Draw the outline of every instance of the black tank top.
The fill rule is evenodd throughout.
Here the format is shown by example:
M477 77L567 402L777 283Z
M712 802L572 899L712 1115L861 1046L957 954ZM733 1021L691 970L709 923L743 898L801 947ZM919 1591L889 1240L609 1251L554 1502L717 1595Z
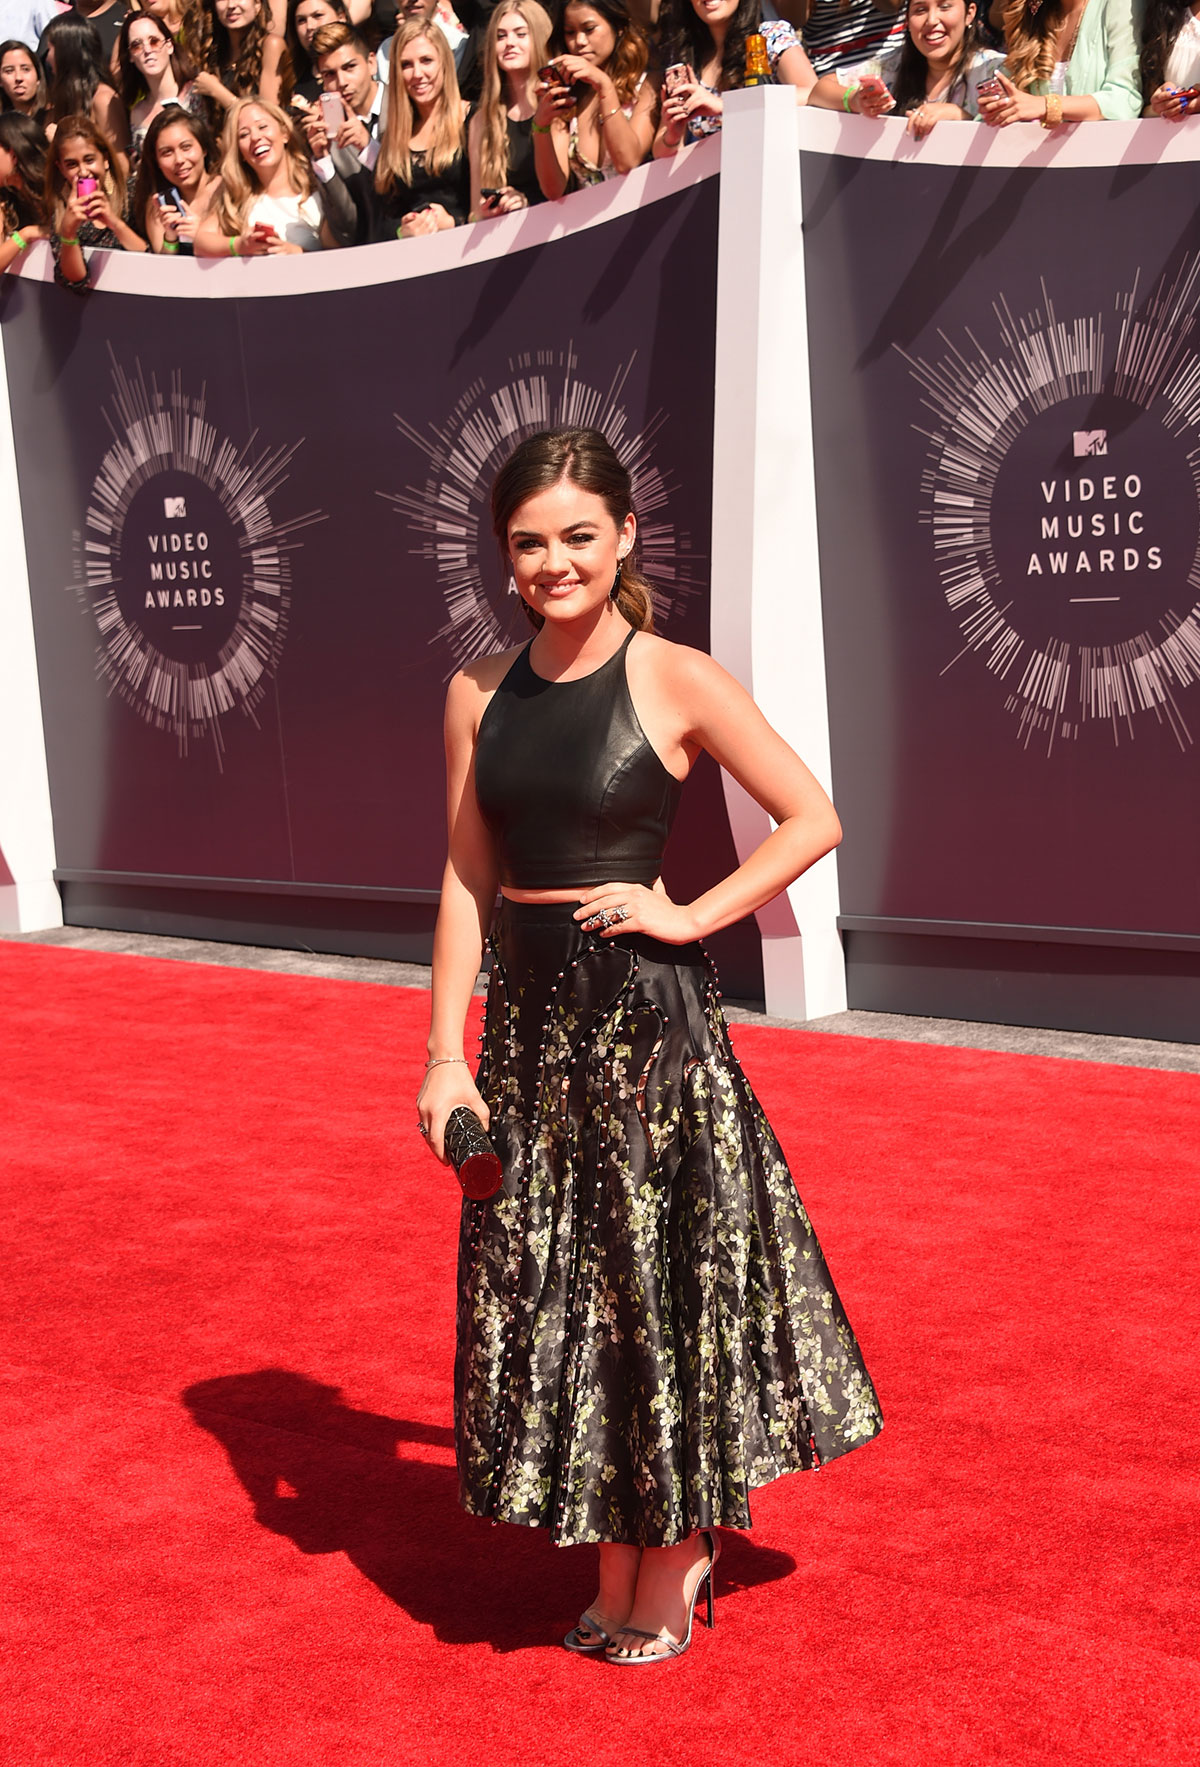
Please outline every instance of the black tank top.
M632 633L617 653L596 671L575 681L553 682L540 677L531 668L528 645L519 655L485 709L478 734L475 761L475 788L480 810L496 844L501 885L519 889L554 889L612 881L652 884L659 875L663 853L682 789L648 742L630 699L624 662Z

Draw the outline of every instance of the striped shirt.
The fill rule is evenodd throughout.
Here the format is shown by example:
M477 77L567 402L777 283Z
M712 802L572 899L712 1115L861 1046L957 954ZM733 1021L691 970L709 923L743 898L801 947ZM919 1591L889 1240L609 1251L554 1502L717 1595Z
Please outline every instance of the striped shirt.
M906 9L879 11L870 0L853 0L844 9L838 0L815 0L802 33L802 42L818 77L842 68L856 65L899 46L904 40Z

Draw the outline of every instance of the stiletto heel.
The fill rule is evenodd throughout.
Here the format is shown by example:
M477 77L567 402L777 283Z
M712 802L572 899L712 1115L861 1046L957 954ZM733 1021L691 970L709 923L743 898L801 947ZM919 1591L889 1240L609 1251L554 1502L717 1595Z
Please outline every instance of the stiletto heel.
M701 1530L708 1549L708 1562L700 1573L689 1602L687 1632L678 1642L660 1632L652 1633L630 1626L620 1627L614 1641L605 1650L606 1661L621 1666L668 1662L677 1659L690 1647L696 1605L703 1588L706 1595L707 1625L711 1631L715 1625L715 1600L713 1590L713 1573L721 1543L713 1530ZM614 1654L614 1647L623 1635L646 1640L667 1648L644 1654Z

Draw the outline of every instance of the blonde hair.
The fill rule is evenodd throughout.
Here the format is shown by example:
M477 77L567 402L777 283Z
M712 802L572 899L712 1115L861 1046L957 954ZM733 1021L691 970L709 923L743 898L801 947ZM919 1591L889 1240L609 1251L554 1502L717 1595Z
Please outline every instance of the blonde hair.
M1028 91L1036 84L1048 82L1053 74L1056 59L1055 28L1063 16L1057 0L1047 0L1032 17L1026 0L1008 0L1003 13L1004 36L1007 49L1006 73L1018 89Z
M525 77L525 90L528 101L534 101L539 69L546 61L552 21L538 0L501 0L489 22L484 46L482 91L479 106L481 125L480 148L480 184L485 187L503 188L508 183L509 147L506 82L499 65L497 44L500 24L514 14L523 20L529 31L530 64Z
M388 116L376 169L376 190L381 194L389 194L396 182L412 183L412 137L419 125L419 116L406 90L400 68L401 53L415 41L426 40L435 51L442 74L442 86L436 107L432 145L426 154L426 165L433 174L443 174L463 151L465 145L461 98L452 54L445 35L436 24L418 20L405 22L393 36L390 58Z
M238 145L238 128L241 115L249 108L258 107L278 124L284 136L290 183L302 200L311 195L315 186L309 154L295 122L277 105L258 97L240 98L229 110L221 140L222 154L220 168L222 191L217 210L218 222L222 232L231 236L244 231L250 206L263 193L257 177L242 157Z

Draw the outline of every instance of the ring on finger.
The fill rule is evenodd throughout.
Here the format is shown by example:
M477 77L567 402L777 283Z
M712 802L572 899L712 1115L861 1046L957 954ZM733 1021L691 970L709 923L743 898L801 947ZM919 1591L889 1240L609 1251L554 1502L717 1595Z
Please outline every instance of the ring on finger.
M423 1137L428 1138L430 1131L428 1127L423 1123L419 1123L418 1128L420 1133Z

